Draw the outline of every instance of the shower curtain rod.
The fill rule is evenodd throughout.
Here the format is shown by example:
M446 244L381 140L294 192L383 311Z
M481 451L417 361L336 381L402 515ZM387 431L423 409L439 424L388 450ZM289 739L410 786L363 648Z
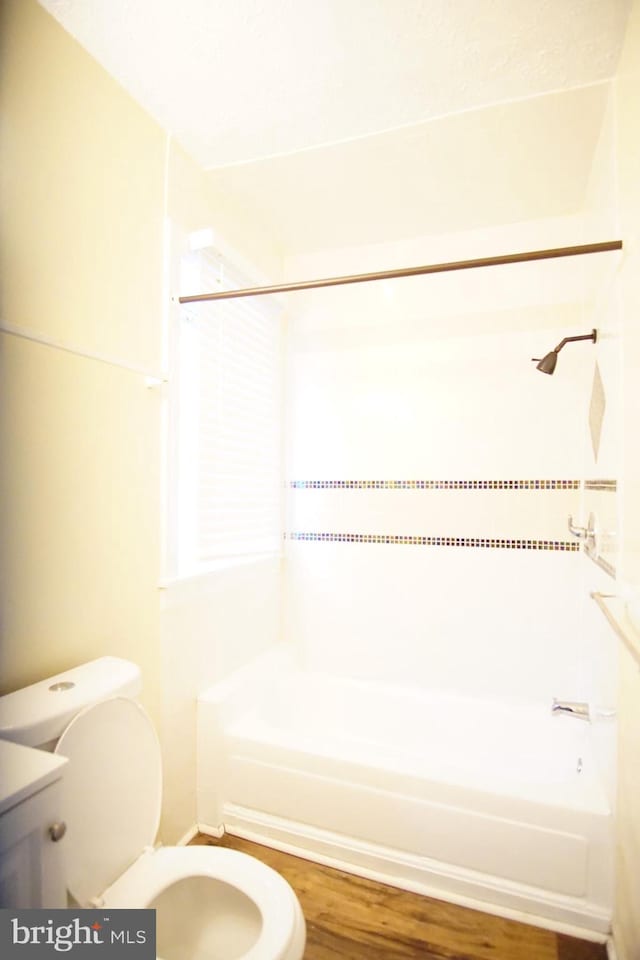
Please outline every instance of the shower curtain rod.
M502 265L612 251L622 249L622 240L616 240L597 243L547 249L468 260L450 262L361 274L286 283L242 289L230 290L179 297L177 301L181 304L256 296L390 279Z

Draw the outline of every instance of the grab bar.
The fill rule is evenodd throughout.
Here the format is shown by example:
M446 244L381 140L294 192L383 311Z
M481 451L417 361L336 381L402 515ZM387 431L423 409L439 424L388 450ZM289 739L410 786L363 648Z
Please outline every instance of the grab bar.
M620 584L620 594L610 594L597 591L592 591L589 596L594 600L636 664L640 668L640 632L636 624L629 615L628 608L629 599L622 584ZM636 590L632 589L630 595L636 595Z

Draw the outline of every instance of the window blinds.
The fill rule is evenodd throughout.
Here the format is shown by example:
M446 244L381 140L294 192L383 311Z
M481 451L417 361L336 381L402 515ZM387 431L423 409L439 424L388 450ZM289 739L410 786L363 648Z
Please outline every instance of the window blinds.
M182 565L199 569L226 558L281 550L282 481L281 460L281 426L282 336L280 316L273 306L250 298L199 304L184 309L180 335L181 429L181 492ZM199 284L204 289L230 289L246 285L246 279L232 273L227 264L222 277L220 259L198 252Z

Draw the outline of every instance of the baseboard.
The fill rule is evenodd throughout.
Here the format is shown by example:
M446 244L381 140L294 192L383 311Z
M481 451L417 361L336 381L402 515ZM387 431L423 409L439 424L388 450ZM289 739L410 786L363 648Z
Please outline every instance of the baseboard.
M225 825L220 825L216 827L210 825L199 823L196 830L196 833L201 833L219 839L225 834Z
M522 886L508 881L496 882L496 878L432 861L399 851L362 842L232 804L226 804L224 810L224 830L231 834L356 875L420 894L569 935L602 943L606 942L610 929L609 913L596 905ZM201 831L216 835L217 828L201 824Z

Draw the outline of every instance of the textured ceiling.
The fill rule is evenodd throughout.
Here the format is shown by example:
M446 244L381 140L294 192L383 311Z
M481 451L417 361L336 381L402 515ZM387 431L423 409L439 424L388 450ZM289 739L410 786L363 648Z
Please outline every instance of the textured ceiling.
M40 0L41 3L207 171L220 222L235 225L239 209L268 246L288 255L563 216L582 210L591 166L607 106L608 80L615 74L631 0Z
M417 124L436 117L597 82L614 75L629 8L629 0L40 0L43 6L205 167L218 167L282 155Z

